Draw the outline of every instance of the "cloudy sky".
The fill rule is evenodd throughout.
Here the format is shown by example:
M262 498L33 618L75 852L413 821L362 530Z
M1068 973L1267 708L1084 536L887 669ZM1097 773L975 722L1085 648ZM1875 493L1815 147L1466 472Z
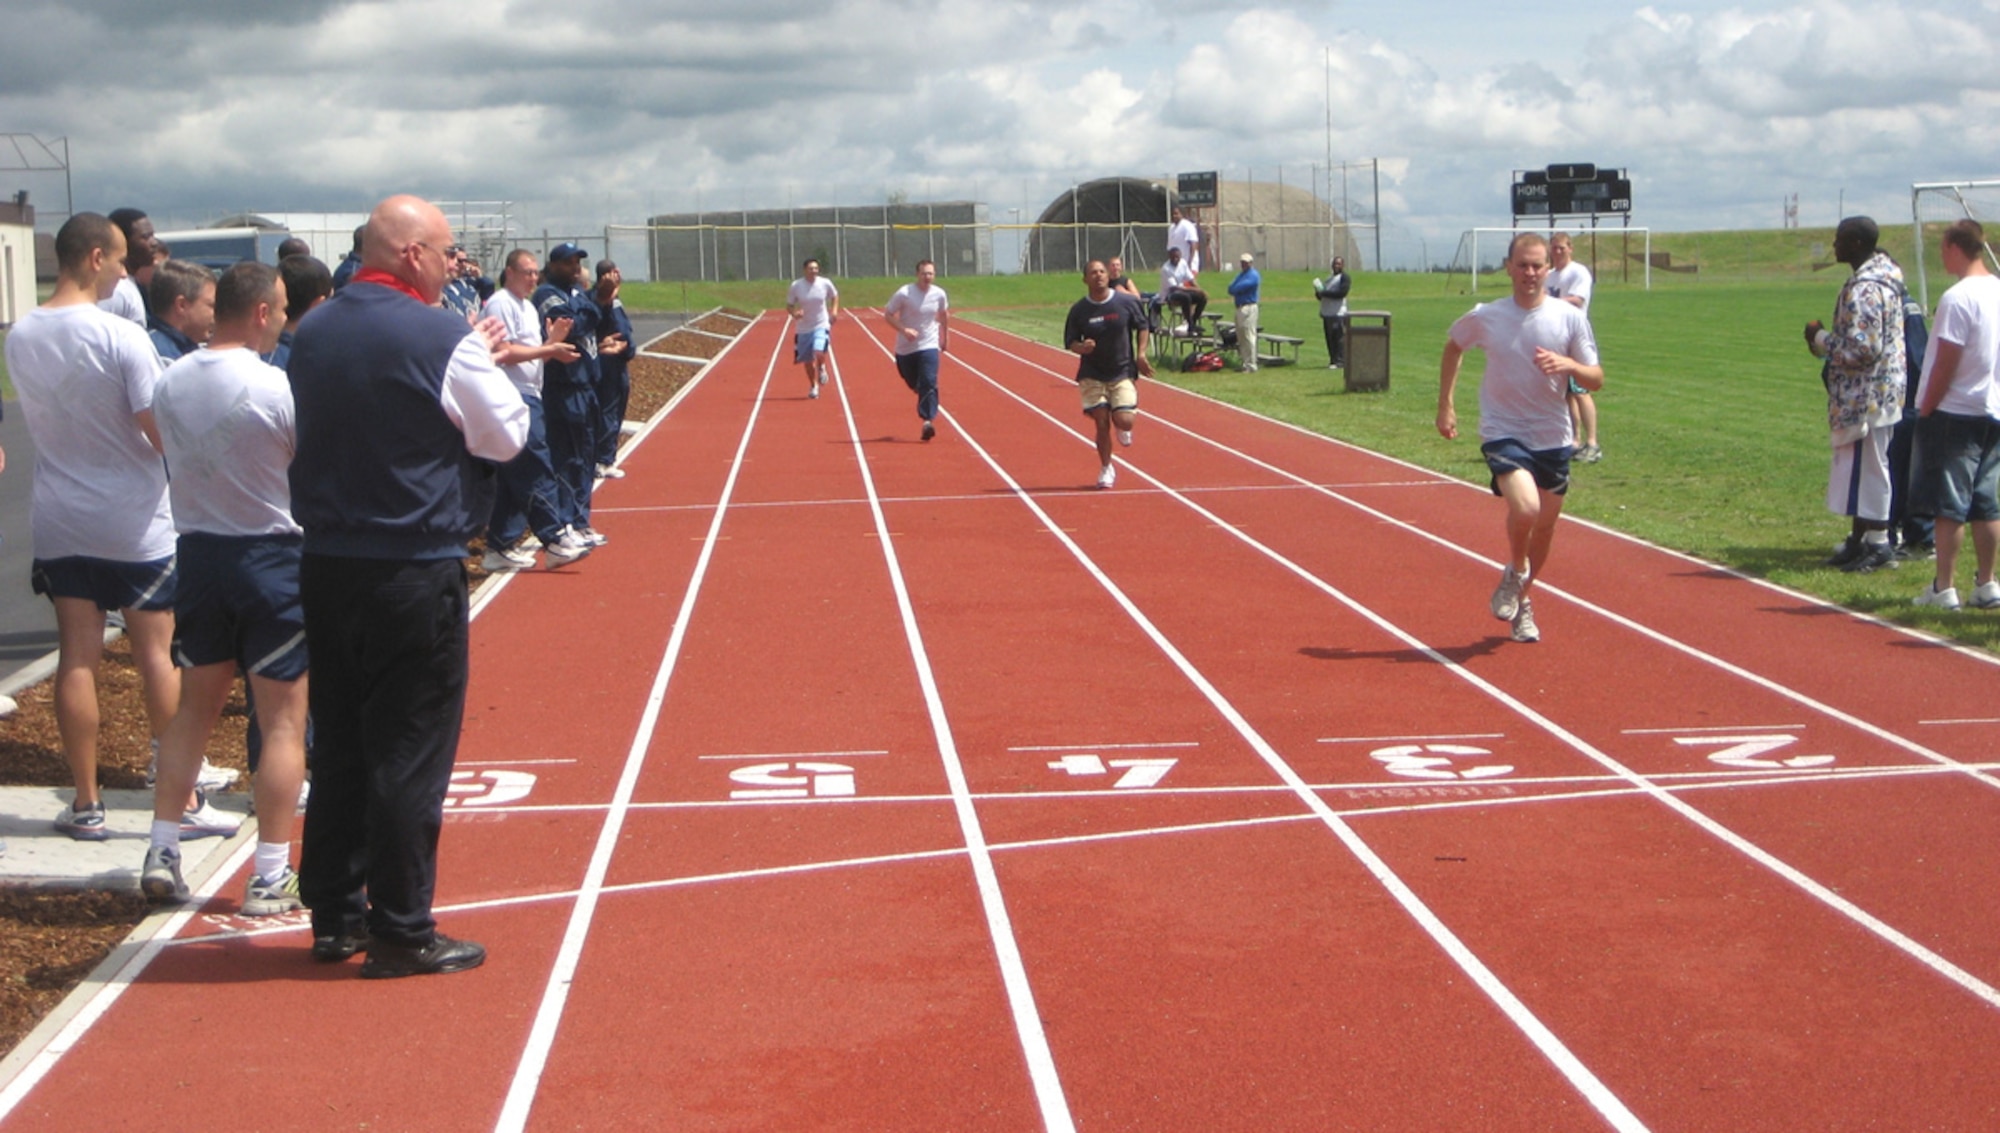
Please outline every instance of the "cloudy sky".
M1443 259L1466 226L1507 224L1510 171L1576 160L1630 169L1637 222L1662 230L1779 225L1782 197L1797 192L1805 224L1832 223L1839 208L1906 217L1910 182L2000 175L2000 0L1664 0L1654 3L1261 0L1213 5L1145 0L577 0L559 4L454 0L14 0L0 19L0 130L68 139L78 209L139 205L173 228L237 211L360 211L384 193L408 189L437 199L510 200L524 228L591 231L665 211L974 197L1033 215L1068 183L1117 173L1156 178L1189 169L1307 184L1326 161L1381 159L1385 260ZM61 209L61 179L0 169L0 190L27 186L45 209Z

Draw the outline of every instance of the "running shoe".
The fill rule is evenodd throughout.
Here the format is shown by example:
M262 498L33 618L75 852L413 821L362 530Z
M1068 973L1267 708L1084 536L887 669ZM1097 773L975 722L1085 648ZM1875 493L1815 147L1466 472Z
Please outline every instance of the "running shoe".
M1490 601L1491 612L1497 620L1513 621L1521 602L1521 592L1527 577L1516 571L1510 564L1504 569L1502 578Z
M1870 573L1885 567L1893 568L1897 566L1894 548L1886 539L1880 542L1863 542L1861 553L1846 564L1839 567L1841 571L1849 573Z
M1523 597L1519 602L1515 615L1511 620L1511 639L1516 642L1531 643L1539 641L1539 632L1533 615L1531 601Z
M818 382L821 386L827 384L830 379L830 370L824 367L819 370L818 377Z
M624 478L626 474L622 469L610 464L598 464L595 469L596 475L603 479L615 479Z
M1912 600L1915 605L1954 611L1961 608L1960 597L1955 587L1946 587L1940 591L1934 581Z
M1133 442L1133 435L1132 430L1128 429L1117 430L1117 438L1120 445L1128 448Z
M921 434L921 440L928 442L935 436L935 428L933 424L930 420L924 420Z
M1573 459L1583 463L1598 463L1603 457L1603 450L1595 444L1588 444L1577 450Z
M54 829L80 841L106 841L109 837L104 806L101 800L95 803L79 806L73 804L60 812L54 822Z
M157 901L185 901L190 892L181 875L181 856L178 849L156 845L149 848L145 856L140 879L141 890L150 899Z
M179 824L183 839L234 835L242 824L242 817L220 810L208 802L206 792L197 790L195 807L183 813Z
M488 573L499 573L534 569L537 561L533 552L522 550L517 547L486 551L482 561L482 566Z
M241 909L242 915L250 917L274 916L303 909L303 902L299 895L299 874L288 866L276 880L268 881L254 874L248 879L246 896Z
M236 782L240 776L239 771L214 765L204 757L196 781L196 790L212 791L225 789ZM150 744L149 762L144 778L145 786L150 789L156 785L159 739L153 739Z
M588 555L594 548L565 529L563 537L545 547L545 560L548 568L552 569L575 562Z
M2000 579L1980 584L1975 588L1972 599L1972 606L1981 609L1989 609L2000 608Z
M1834 553L1824 564L1830 567L1844 569L1863 553L1864 545L1858 537L1850 535L1836 546Z
M591 547L602 546L608 542L608 537L588 526L582 526L573 528L574 535L585 544Z
M809 388L809 399L818 399L821 394L817 385Z

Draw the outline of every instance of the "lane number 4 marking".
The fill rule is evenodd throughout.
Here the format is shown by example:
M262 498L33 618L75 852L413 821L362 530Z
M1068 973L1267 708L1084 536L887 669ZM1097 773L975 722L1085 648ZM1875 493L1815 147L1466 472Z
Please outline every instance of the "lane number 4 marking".
M1123 774L1111 785L1116 789L1148 788L1158 785L1178 761L1172 758L1134 759L1116 759L1105 761L1095 754L1071 754L1048 764L1051 770L1061 771L1073 776L1095 776L1108 774L1111 769L1123 769Z
M1493 763L1474 763L1464 766L1456 765L1480 757L1493 755L1489 749L1468 745L1433 743L1399 745L1377 749L1370 753L1371 758L1381 762L1388 773L1403 777L1439 780L1473 780L1504 776L1516 770L1512 765Z
M814 761L762 763L731 771L730 779L741 786L731 791L731 799L799 798L812 797L845 797L856 795L856 776L853 768L843 764Z
M1768 758L1770 754L1794 743L1798 737L1784 734L1761 735L1676 737L1675 742L1682 746L1727 745L1723 750L1711 753L1708 758L1712 763L1755 770L1804 769L1827 766L1837 762L1834 755L1796 755L1783 758Z

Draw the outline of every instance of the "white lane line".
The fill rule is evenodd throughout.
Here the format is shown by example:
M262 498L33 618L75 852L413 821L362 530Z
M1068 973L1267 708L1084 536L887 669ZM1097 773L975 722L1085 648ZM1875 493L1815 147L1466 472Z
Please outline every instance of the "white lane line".
M1496 685L1449 658L1299 564L1232 525L1193 500L1180 495L1161 481L1126 461L1127 467L1179 500L1187 508L1312 587L1325 594L1582 755L1629 782L1665 806L1823 904L1991 1006L2000 1007L2000 990L1939 954L1609 755ZM978 376L1087 446L1092 442L983 372ZM1699 654L1694 650L1611 612L1570 599L1660 641ZM1996 781L1979 768L1938 755L1937 764L1987 783ZM1441 545L1474 558L1482 557L1414 527L1410 527ZM1743 670L1753 681L1776 689L1783 687ZM1735 670L1740 668L1717 658L1714 663ZM1851 719L1830 706L1823 706L1828 713ZM1377 513L1383 520L1408 527L1389 516ZM1177 426L1171 426L1190 436L1205 439ZM1803 694L1792 693L1793 698L1805 702ZM1925 750L1904 740L1904 746Z
M2000 778L1814 697L1555 586L1537 582L1541 592L1561 597L1585 610L1662 645L1927 760L1956 769L1991 788L2000 789ZM1320 486L1304 477L1153 413L1147 420L1341 503L1375 519L1497 571L1503 566L1496 560L1351 497ZM1180 493L1149 476L1148 480L1220 526L1225 522ZM1056 371L990 343L983 343L996 352L1053 376ZM989 378L985 379L1046 418L1047 414L1012 390ZM1842 608L1806 595L1794 595L1823 608L1849 613ZM1059 427L1089 444L1073 428L1056 421ZM1862 615L1853 615L1880 625L1901 629ZM1627 537L1632 543L1649 548L1653 545ZM1700 562L1687 556L1676 556L1691 562ZM1914 635L1930 642L1937 639Z
M1052 1133L1072 1133L1075 1127L1045 1031L984 834L911 601L905 579L843 382L838 387L854 457L861 475L902 624L942 762L1016 1030L1045 1128ZM867 339L881 347L871 333Z
M1141 742L1123 743L1089 744L1033 745L1009 746L1006 750L1010 752L1051 752L1074 751L1175 749L1200 747L1199 741L1167 741L1150 743Z
M1397 736L1331 737L1319 737L1315 742L1325 744L1381 742L1396 743L1446 741L1470 739L1505 739L1505 733L1494 732L1492 733L1473 733Z
M624 821L657 724L670 679L678 663L699 594L711 562L780 351L789 336L781 333L773 347L734 457L654 680L637 730L595 846L519 1063L494 1129L509 1133L525 1128L554 1041Z
M1792 730L1802 730L1807 726L1803 724L1762 724L1738 726L1693 726L1670 728L1636 728L1620 729L1620 735L1690 735L1700 733L1762 732Z
M734 761L757 760L783 760L885 756L891 754L885 749L868 750L841 750L702 755L695 757L700 760Z
M1640 1131L1647 1128L1624 1104L1443 921L1389 865L1317 794L1249 721L1164 634L1137 605L954 418L961 437L1009 487L1045 527L1055 534L1070 554L1243 739L1304 806L1323 823L1405 911L1605 1120L1618 1130ZM1089 442L1039 408L960 358L958 364L1089 446ZM1148 477L1158 487L1172 494L1165 484ZM1434 652L1417 645L1441 661Z
M1979 725L2000 723L2000 718L1961 718L1953 719L1918 720L1919 725Z
M574 758L533 758L529 759L512 759L469 761L458 761L454 763L454 768L463 768L493 766L502 767L540 765L557 765L574 764L579 761Z

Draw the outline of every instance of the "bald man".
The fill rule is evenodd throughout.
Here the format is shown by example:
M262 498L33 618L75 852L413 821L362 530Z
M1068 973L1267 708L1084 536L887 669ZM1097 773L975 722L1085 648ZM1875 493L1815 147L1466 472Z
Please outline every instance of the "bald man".
M462 721L468 658L466 543L481 531L492 509L497 464L517 454L528 436L529 410L493 357L505 334L496 319L469 328L462 317L437 307L450 267L451 228L438 208L414 196L394 196L375 207L364 233L361 265L349 283L300 324L288 369L296 403L297 448L290 475L295 517L304 530L301 594L314 668L309 696L316 732L300 869L300 893L311 912L314 958L335 963L365 950L364 979L459 972L483 963L483 947L438 933L432 912L442 808Z

